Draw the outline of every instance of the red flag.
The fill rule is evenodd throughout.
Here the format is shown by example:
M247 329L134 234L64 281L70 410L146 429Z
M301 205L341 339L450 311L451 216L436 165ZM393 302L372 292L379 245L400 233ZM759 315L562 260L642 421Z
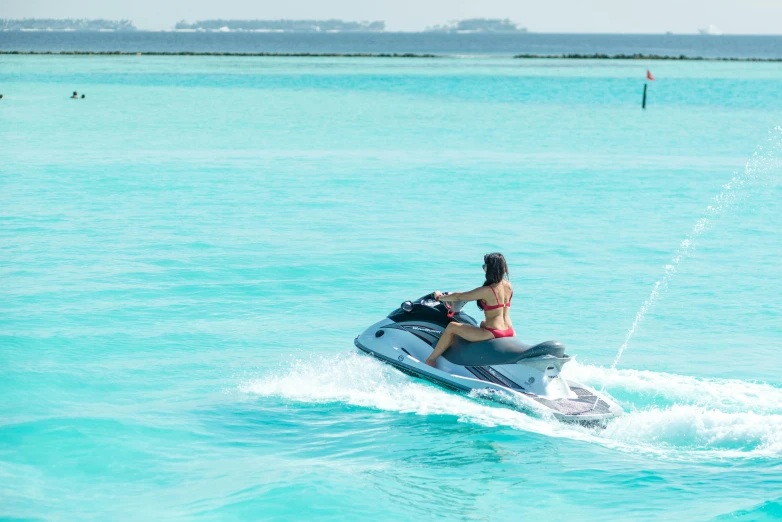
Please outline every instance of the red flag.
M651 72L647 69L646 74L647 79L651 81L654 81L655 79Z

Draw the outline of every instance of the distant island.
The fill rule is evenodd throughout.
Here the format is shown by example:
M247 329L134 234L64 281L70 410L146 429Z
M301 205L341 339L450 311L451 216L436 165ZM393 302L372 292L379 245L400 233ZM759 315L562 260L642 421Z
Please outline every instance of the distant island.
M325 32L381 32L385 30L385 21L373 21L351 22L334 19L328 20L230 20L216 19L199 21L192 23L181 21L177 23L174 29L178 31L243 32L295 32L302 33Z
M464 33L526 33L528 28L522 27L508 19L486 19L476 18L449 22L443 25L438 25L426 28L425 32Z
M135 31L136 28L131 21L127 20L83 19L0 19L0 31L116 31Z
M249 20L227 19L209 19L190 23L184 20L177 23L172 30L183 32L258 32L305 33L386 32L385 21L345 21L337 19L321 20ZM26 19L0 19L0 31L80 31L125 32L138 30L130 20L82 19L44 19L28 18ZM526 33L527 29L508 19L477 19L455 20L442 25L427 27L424 32L451 33Z

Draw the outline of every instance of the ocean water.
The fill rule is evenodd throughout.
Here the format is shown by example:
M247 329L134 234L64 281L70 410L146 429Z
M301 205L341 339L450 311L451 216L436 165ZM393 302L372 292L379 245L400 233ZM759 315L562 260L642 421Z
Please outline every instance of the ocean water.
M761 58L782 59L782 36L732 35L710 36L678 34L564 34L539 33L457 34L433 33L257 33L229 32L223 33L149 32L0 32L0 51L67 52L71 51L136 52L247 53L429 53L441 56L510 56L518 54L548 55L577 54L652 54L656 55L719 58Z
M782 70L775 64L514 60L503 57L437 60L173 57L5 56L0 61L0 301L0 518L14 520L509 520L772 520L782 517L782 271L779 267L782 187ZM614 396L627 413L603 430L568 426L416 380L355 351L352 338L407 299L435 290L465 290L482 283L482 255L492 250L507 255L515 290L513 325L526 342L560 339L578 359L566 372ZM654 73L646 112L639 107L646 66ZM67 99L73 89L87 94L84 100Z

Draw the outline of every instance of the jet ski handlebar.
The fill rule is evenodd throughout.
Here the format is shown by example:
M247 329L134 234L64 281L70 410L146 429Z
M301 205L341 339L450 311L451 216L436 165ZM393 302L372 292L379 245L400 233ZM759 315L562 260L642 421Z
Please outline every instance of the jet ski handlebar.
M406 301L401 304L400 308L406 312L411 312L414 308L423 307L444 311L450 318L455 314L460 313L462 309L467 302L463 301L446 302L437 300L434 297L434 293L430 293L414 301ZM443 295L448 295L446 291Z

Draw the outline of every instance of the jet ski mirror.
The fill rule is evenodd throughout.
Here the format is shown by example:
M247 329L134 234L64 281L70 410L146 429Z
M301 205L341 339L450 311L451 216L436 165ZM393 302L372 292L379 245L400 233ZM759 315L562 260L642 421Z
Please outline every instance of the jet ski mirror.
M465 305L467 301L455 301L450 303L450 310L454 313L460 313Z
M403 302L400 306L401 309L406 312L412 312L413 308L413 304L410 300L406 300L408 301Z

